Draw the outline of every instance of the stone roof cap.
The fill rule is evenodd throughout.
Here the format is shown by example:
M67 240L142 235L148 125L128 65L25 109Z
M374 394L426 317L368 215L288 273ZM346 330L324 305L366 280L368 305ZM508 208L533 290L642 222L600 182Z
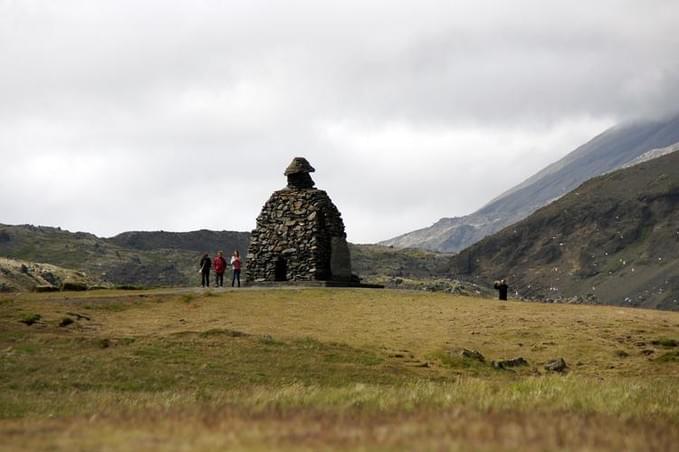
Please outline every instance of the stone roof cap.
M286 169L284 175L287 176L292 174L307 173L315 172L315 170L304 157L295 157Z

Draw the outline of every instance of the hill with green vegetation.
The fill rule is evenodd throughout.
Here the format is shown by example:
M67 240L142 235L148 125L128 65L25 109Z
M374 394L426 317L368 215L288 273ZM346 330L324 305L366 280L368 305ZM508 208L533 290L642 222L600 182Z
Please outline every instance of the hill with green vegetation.
M249 233L243 232L201 230L181 233L160 231L126 232L108 239L82 232L71 232L54 227L23 225L0 225L0 256L35 262L42 262L74 269L103 284L146 287L194 286L198 281L196 275L199 259L205 251L214 256L217 250L224 250L227 256L236 248L245 256L249 241ZM467 290L467 285L447 281L445 275L448 255L416 250L401 250L375 245L350 245L353 269L364 281L392 286L427 288L433 290L444 290L452 287Z
M112 240L98 237L92 234L81 232L72 232L52 227L25 225L16 226L0 225L0 255L10 258L51 264L80 271L95 280L116 285L129 286L155 287L185 285L190 282L196 271L200 256L189 250L168 248L149 250L142 250L120 246Z
M557 201L539 210L528 218L497 233L468 248L452 258L451 273L457 277L478 280L509 279L511 290L517 292L518 296L561 299L580 296L587 302L679 310L679 187L679 151L646 162L592 179Z
M467 295L481 295L490 296L494 293L487 281L474 282L450 278L450 264L451 254L415 249L378 245L356 245L350 244L353 270L366 282L383 285L389 288L411 289L446 292Z
M351 245L352 269L359 275L370 279L379 278L391 279L402 278L428 279L444 275L448 270L449 254L439 253L416 249L400 249L379 245Z
M674 450L679 439L679 313L617 307L518 303L419 291L336 289L244 289L238 290L160 289L147 291L109 291L32 294L0 294L0 437L6 450L281 450L611 450Z

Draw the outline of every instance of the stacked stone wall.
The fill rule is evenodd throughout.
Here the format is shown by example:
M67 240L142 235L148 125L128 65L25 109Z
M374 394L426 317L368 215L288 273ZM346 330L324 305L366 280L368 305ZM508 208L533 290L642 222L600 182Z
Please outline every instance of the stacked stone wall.
M265 204L257 220L257 227L252 233L247 259L246 280L250 282L259 282L281 280L297 281L332 280L331 264L334 242L340 241L346 246L346 236L343 222L340 213L325 191L311 188L289 188L275 192ZM280 279L280 271L285 267L285 277Z

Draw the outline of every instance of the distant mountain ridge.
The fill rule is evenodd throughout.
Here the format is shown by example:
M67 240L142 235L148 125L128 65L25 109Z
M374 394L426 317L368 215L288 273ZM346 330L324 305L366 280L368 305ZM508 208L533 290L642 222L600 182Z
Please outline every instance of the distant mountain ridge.
M150 231L130 231L119 234L107 240L122 247L140 250L175 249L193 251L197 253L206 252L211 254L220 249L229 255L236 249L243 253L247 250L250 237L249 232L225 231L215 231L203 229L198 231L184 232Z
M451 273L452 277L479 282L486 282L508 277L511 290L522 297L555 298L582 297L591 302L619 305L679 310L679 151L657 158L589 180L567 195L537 211L525 219L467 248L451 259Z
M561 197L589 179L623 167L644 155L649 159L663 154L659 150L665 150L679 142L679 114L668 119L633 123L614 127L609 129L572 152L494 199L477 211L465 217L443 218L430 226L379 243L387 246L420 248L445 252L457 252L502 229L526 217L540 208Z

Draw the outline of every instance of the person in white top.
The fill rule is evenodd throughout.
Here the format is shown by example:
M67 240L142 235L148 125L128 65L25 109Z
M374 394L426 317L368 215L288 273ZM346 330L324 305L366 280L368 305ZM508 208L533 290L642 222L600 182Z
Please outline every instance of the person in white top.
M234 287L237 280L238 287L240 287L241 260L239 251L235 250L231 258L231 263L233 270L232 287Z

